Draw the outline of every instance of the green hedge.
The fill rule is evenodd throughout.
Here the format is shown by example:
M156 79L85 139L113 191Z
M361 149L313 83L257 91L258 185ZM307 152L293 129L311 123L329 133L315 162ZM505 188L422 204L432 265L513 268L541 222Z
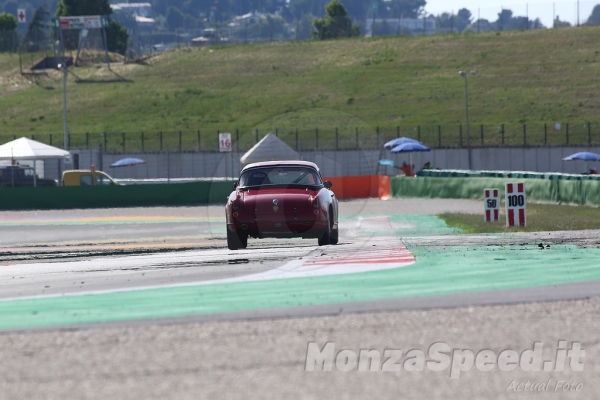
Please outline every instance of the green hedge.
M524 182L528 200L557 203L583 204L596 207L600 206L600 181L594 180L561 180L539 179L499 178L465 177L418 177L414 178L410 177L399 176L391 178L391 193L393 197L413 197L483 199L483 190L487 188L499 188L503 198L505 182Z
M0 188L0 210L49 209L98 208L133 207L198 205L213 204L225 204L226 199L231 192L234 181L218 181L214 182L199 182L175 184L158 184L98 187L48 187Z

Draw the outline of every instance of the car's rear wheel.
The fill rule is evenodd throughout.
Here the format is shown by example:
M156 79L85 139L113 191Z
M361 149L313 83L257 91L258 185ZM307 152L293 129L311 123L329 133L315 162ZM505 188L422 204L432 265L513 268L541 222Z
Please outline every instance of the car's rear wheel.
M227 244L229 250L236 250L247 247L248 236L244 234L240 234L237 232L227 229Z
M337 228L331 230L330 239L330 244L336 245L337 243L338 245L339 235L339 229Z
M331 213L328 217L328 223L326 228L322 235L319 239L318 242L319 246L322 246L331 244L332 238L332 228L331 230L332 222L332 218Z

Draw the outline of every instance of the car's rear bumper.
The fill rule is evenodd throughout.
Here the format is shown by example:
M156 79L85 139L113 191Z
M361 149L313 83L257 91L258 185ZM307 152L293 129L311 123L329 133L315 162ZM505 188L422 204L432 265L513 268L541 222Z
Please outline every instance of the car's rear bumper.
M279 238L303 237L308 238L319 238L327 228L327 221L314 220L312 221L301 221L297 220L291 221L262 221L259 219L249 222L235 221L227 224L227 228L231 231L242 232L247 233L250 237L264 238L268 237Z

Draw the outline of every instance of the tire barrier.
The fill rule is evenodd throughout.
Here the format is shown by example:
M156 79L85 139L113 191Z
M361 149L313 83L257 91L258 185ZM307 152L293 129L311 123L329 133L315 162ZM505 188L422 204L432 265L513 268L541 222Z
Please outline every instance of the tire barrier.
M426 177L408 178L403 176L391 177L391 192L393 197L420 197L466 199L481 199L483 192L486 188L503 188L507 182L513 182L515 177L505 178L488 177L484 178L466 177ZM600 206L600 181L585 179L578 180L556 179L526 179L526 195L528 200L541 202L586 205L596 207Z

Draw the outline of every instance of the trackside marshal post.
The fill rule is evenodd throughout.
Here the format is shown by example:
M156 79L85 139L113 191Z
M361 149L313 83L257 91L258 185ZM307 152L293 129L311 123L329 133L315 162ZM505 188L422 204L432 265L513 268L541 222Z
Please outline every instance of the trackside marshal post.
M499 189L484 189L484 200L485 222L495 222L499 221Z
M505 183L505 190L506 214L506 227L519 226L526 226L526 195L523 181L518 183Z

